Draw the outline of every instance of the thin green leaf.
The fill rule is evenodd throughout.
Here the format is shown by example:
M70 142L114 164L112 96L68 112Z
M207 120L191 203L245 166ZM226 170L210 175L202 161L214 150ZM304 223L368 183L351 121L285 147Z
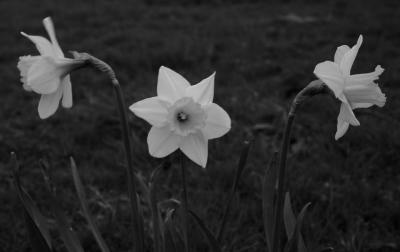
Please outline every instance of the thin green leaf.
M14 168L14 184L17 191L18 196L21 202L24 207L24 214L27 227L33 251L42 252L48 252L52 251L51 239L47 222L46 223L46 218L42 215L32 199L29 195L24 189L21 184L19 173L20 167L15 153L11 152L11 157Z
M165 239L163 230L161 217L160 212L158 207L157 198L158 182L159 176L161 172L164 167L164 165L159 165L153 172L150 179L150 202L153 224L154 241L155 251L157 252L161 252L165 251Z
M66 216L61 208L61 205L54 193L55 189L52 184L48 172L48 168L45 163L41 162L42 172L45 181L47 186L47 192L49 200L49 204L52 211L54 215L58 230L63 241L66 247L68 252L84 252L81 244L78 238L69 224L68 220Z
M288 239L285 250L287 252L308 252L301 234L301 230L303 222L304 217L307 210L311 203L307 203L302 209L297 218L295 222L295 227L292 233L292 235L290 239ZM287 197L288 200L290 200L290 197Z
M284 220L285 228L288 239L289 240L291 239L294 233L297 221L292 208L290 196L289 192L287 192L285 196L284 209ZM300 234L299 238L298 247L298 252L306 252L307 250L304 240L301 234Z
M296 223L296 218L294 214L292 209L290 195L288 191L285 196L284 207L284 221L286 233L288 240L292 239L293 234L295 229Z
M76 164L73 158L74 157L70 157L70 160L73 177L75 186L82 209L86 219L93 234L102 252L110 252L110 249L109 249L100 233L96 224L92 216L89 211L88 204L86 199L86 195L77 169Z
M262 200L263 216L263 220L265 235L268 251L272 251L272 233L274 229L274 211L276 192L277 160L278 155L276 151L273 155L264 175L262 189Z
M197 224L200 228L207 239L208 242L211 248L211 251L216 252L220 252L222 251L219 244L217 240L210 230L208 229L204 223L193 211L189 210L188 209L189 214L193 217Z
M143 234L142 232L141 237L143 237L143 241L142 242L144 247L145 245L145 241L144 224L143 209L140 202L140 198L138 194L136 196L137 201L136 202L136 206L138 210L138 212L137 217L139 218L137 222L139 230L143 231Z
M149 204L150 202L150 194L149 189L146 183L144 177L139 174L135 173L134 175L135 179L135 183L137 183L138 187L138 191L139 191L142 197L146 199Z
M172 229L169 225L166 225L164 229L165 245L164 244L166 251L179 251L177 248L176 239Z
M29 239L32 247L32 251L35 252L49 252L53 251L51 249L48 245L45 239L40 230L26 210L24 210L24 214L25 220L29 235Z
M166 242L166 247L167 251L183 251L184 247L184 243L183 238L174 225L172 218L176 210L175 208L171 208L173 209L169 209L166 213L166 216L164 222L164 231L165 241L169 240L171 242L169 243ZM179 207L180 203L180 202L176 200L172 201L178 204Z
M239 181L239 180L247 162L248 155L250 148L250 142L248 141L244 141L242 150L237 169L235 175L234 182L232 186L231 191L226 204L225 203L225 207L222 219L220 224L219 229L217 236L217 241L220 242L222 238L230 208L231 203L235 195Z

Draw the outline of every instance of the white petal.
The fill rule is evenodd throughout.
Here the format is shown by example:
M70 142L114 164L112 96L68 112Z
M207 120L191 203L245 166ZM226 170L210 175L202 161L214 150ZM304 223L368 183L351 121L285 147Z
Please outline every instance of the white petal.
M152 125L158 127L162 127L166 124L167 120L168 111L164 101L160 100L160 98L156 97L151 97L132 104L129 108L135 115L145 120Z
M357 85L349 86L345 88L344 93L350 104L354 107L353 103L354 104L374 104L380 107L384 107L386 100L386 96L382 92L378 85L374 83L370 83L366 85ZM358 105L358 108L360 108L360 105Z
M345 53L346 53L350 50L349 46L345 45L341 45L343 46L339 46L336 51L334 58L334 62L337 64L340 64L341 61Z
M45 119L54 114L58 108L59 104L62 94L62 89L60 88L55 92L51 94L43 94L40 99L38 109L39 115L41 119Z
M61 84L63 90L62 93L62 106L65 108L71 108L73 104L72 89L72 87L69 74L62 79Z
M206 124L202 131L206 139L211 139L220 137L224 135L230 130L231 126L231 120L227 112L218 105L214 103L211 103L203 107L207 115Z
M349 123L354 126L359 126L360 124L356 117L355 116L350 105L348 103L342 102L340 109L339 115L338 117L338 121L341 120Z
M341 61L339 65L342 72L344 76L349 76L350 74L351 69L358 52L359 49L363 41L363 38L361 34L358 39L357 44L355 45L348 51L344 54Z
M186 88L190 86L189 82L183 77L179 74L168 68L163 66L161 66L159 70L157 89L157 93L159 97L172 103L181 98L185 95Z
M379 77L384 71L384 70L379 64L375 69L375 71L373 72L368 73L351 75L347 78L346 82L346 86L357 85L367 85L373 82L378 79L379 79Z
M320 63L316 66L314 70L314 74L330 88L334 93L336 97L340 97L343 91L344 87L344 79L342 74L340 71L339 66L335 63L331 61L326 61L321 63Z
M337 129L337 130L335 134L335 140L337 140L343 136L347 131L349 127L349 123L345 121L344 121L339 117L338 116Z
M36 92L40 94L49 94L55 92L58 88L61 82L61 79L65 77L75 66L75 61L71 59L60 59L56 60L51 57L42 57L33 64L30 68L28 72L27 79L27 84Z
M40 54L44 56L48 56L55 57L56 55L53 46L48 39L44 38L45 37L39 36L29 35L23 32L21 32L21 34L31 40L35 45Z
M180 148L183 153L190 159L197 164L205 168L206 166L208 154L208 142L201 132L196 132L198 133L194 133L190 134L183 139L180 145Z
M27 55L29 56L25 56L19 57L19 62L18 60L17 68L19 69L21 78L21 81L23 84L24 89L28 91L32 91L32 90L27 84L27 77L28 71L33 64L39 59L42 57L40 56L33 56Z
M186 89L186 96L192 97L194 101L203 105L211 103L213 101L214 91L214 87L215 71L212 75L198 83L198 84L191 86Z
M160 158L168 155L175 151L179 146L181 139L181 137L177 135L170 131L169 127L158 128L153 126L150 131L147 138L147 142L149 147L149 153L154 157Z
M374 105L375 104L369 103L351 103L351 106L354 111L354 109L363 108L368 108Z
M64 54L61 49L56 38L54 26L51 18L49 17L45 17L47 18L43 19L43 24L50 38L53 48L55 54L59 57L64 57Z

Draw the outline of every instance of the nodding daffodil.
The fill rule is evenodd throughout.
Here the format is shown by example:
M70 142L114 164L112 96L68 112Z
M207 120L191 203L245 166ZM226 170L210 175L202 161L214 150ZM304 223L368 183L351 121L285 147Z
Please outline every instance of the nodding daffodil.
M195 85L191 86L187 80L179 74L166 67L162 66L159 70L157 89L157 96L145 99L130 106L130 110L137 116L145 120L153 126L148 135L147 140L150 154L157 158L165 157L179 148L186 156L196 163L204 168L206 165L208 153L208 140L220 137L227 133L230 129L231 125L231 121L229 115L218 105L213 103L214 89L214 81L215 73Z
M386 97L382 92L378 85L375 81L379 79L384 70L380 65L376 66L375 71L373 72L361 74L350 74L351 68L363 41L362 35L360 35L356 44L351 49L348 45L343 45L337 48L334 58L334 61L327 61L320 63L315 67L314 74L328 86L332 90L334 94L342 103L341 105L337 123L337 131L335 135L336 140L344 135L348 129L349 125L358 126L361 125L353 113L353 109L362 108L367 108L374 105L381 107L385 105Z
M20 71L21 79L24 89L28 91L33 91L41 95L38 108L40 118L44 119L54 114L58 107L61 99L62 106L66 108L72 107L72 88L69 73L74 69L82 65L83 61L73 59L65 58L56 38L54 27L51 18L47 17L43 21L44 26L50 38L50 41L44 37L31 35L21 32L22 35L26 37L34 43L40 55L36 56L21 56L17 66Z

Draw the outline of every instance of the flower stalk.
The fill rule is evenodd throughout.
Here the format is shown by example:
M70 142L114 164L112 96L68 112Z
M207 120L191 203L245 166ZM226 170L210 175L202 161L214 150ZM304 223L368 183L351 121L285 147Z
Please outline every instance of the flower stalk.
M135 172L133 167L132 150L129 134L129 127L127 118L126 107L121 87L113 69L108 64L93 56L87 53L71 52L75 59L85 60L85 63L106 74L112 83L116 99L120 117L126 159L127 163L128 189L132 214L134 234L134 238L133 243L135 248L134 251L143 252L144 250L144 232L139 213L141 206L136 203L139 202L135 180Z
M285 126L283 138L281 147L280 156L278 176L278 182L277 199L274 210L274 229L272 243L272 251L276 252L280 251L280 239L281 229L283 221L282 218L283 212L284 196L286 184L285 177L287 157L288 149L290 141L291 131L294 121L296 114L297 109L304 100L315 95L325 92L327 90L325 85L321 80L316 80L311 82L303 89L297 94L292 103L289 111L287 121Z
M183 228L184 240L185 252L189 252L188 225L188 219L189 213L188 206L187 193L186 182L185 157L183 153L184 152L180 152L180 159L181 173L182 179L183 197L182 195L183 201L183 212L184 210L183 217Z

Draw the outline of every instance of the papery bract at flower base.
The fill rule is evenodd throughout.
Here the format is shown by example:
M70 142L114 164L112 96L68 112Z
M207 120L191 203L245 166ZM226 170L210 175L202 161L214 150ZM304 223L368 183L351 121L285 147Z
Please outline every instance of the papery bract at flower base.
M20 71L21 79L24 89L28 91L33 91L41 95L38 108L40 118L44 119L54 114L58 107L61 99L62 106L66 108L72 107L72 88L69 74L72 70L81 66L84 62L80 60L65 58L56 38L53 24L51 18L47 17L43 21L44 26L50 38L51 42L44 37L31 35L21 32L22 35L26 37L34 43L40 54L39 56L21 56L17 66Z
M338 47L334 57L334 61L327 61L320 63L315 67L314 74L330 88L338 99L342 102L337 124L337 131L335 135L336 140L343 136L346 132L350 124L354 126L359 126L360 124L353 112L353 109L362 108L367 108L374 105L381 107L385 105L386 97L382 92L377 83L374 83L384 71L382 67L378 65L374 72L350 75L350 71L363 40L362 34L360 35L356 45L351 48L349 46L345 45Z
M162 66L159 71L157 89L157 96L145 99L130 106L130 110L136 115L145 120L153 126L149 132L147 140L149 147L149 151L152 156L160 158L168 155L179 148L183 153L193 161L202 167L206 166L208 151L208 140L222 136L230 130L231 122L229 115L219 106L213 102L214 90L214 81L215 73L195 85L191 86L185 78L168 68Z

